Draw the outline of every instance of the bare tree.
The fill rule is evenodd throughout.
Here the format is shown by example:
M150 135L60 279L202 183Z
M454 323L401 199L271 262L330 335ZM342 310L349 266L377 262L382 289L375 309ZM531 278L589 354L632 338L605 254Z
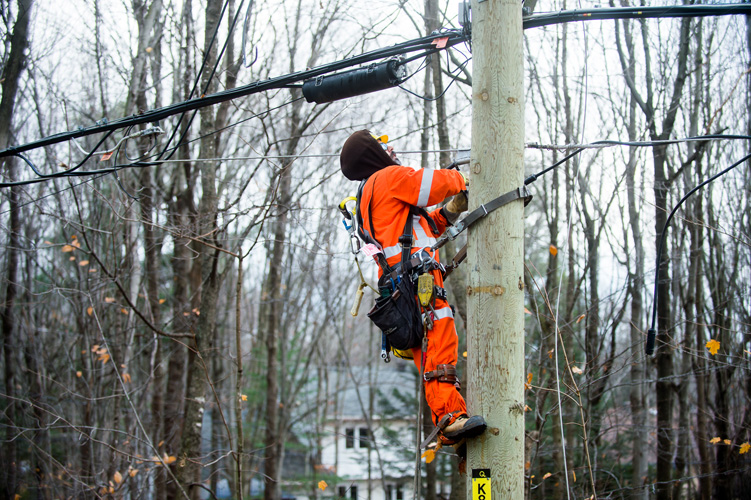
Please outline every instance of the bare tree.
M16 298L18 294L20 250L21 217L19 206L19 187L11 186L9 193L9 231L6 258L4 301L0 313L0 320L2 324L2 347L3 351L5 392L6 439L2 454L3 494L7 499L16 495L17 487L18 458L16 443L16 409L15 392L17 363L15 362L17 345L14 338L18 327L18 318L16 314ZM0 77L2 96L0 100L0 148L4 149L13 142L13 122L19 84L26 62L26 50L29 43L29 26L33 4L33 0L19 0L12 33L10 37L10 51ZM0 164L7 167L7 181L12 182L17 181L15 158L10 158ZM4 20L11 16L10 5L6 4L2 8Z

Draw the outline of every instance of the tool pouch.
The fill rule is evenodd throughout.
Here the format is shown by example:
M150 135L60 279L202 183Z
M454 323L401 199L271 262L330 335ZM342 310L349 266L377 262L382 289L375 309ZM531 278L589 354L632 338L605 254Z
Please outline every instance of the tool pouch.
M389 296L376 299L375 305L368 314L369 318L387 337L392 349L405 350L420 346L423 334L422 316L415 296L416 292L413 284L410 279L402 278Z

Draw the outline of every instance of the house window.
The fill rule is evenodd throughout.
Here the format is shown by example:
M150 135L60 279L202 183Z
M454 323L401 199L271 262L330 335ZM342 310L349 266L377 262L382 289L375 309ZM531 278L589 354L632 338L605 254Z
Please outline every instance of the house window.
M359 448L369 448L372 438L368 428L359 428Z
M404 500L404 496L402 487L401 485L397 485L396 488L396 500Z
M393 498L393 485L389 484L386 487L386 496L385 500L392 500Z
M358 489L356 485L352 485L348 487L346 486L338 486L338 497L341 499L346 499L348 498L352 500L357 500Z
M346 434L346 448L354 448L355 435L355 431L354 428L346 428L345 432Z

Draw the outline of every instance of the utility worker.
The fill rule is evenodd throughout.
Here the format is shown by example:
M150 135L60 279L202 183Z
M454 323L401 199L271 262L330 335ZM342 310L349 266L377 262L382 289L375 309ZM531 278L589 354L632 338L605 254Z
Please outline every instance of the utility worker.
M358 181L367 180L362 188L359 202L364 229L379 243L389 265L393 267L401 261L402 248L398 240L403 233L412 206L427 207L436 205L449 197L455 196L445 207L436 209L428 214L437 226L438 234L434 234L424 217L413 217L412 255L423 250L438 262L438 251L432 251L430 247L436 242L435 237L443 233L467 207L466 178L457 170L433 170L401 166L392 146L387 145L388 136L377 137L365 129L352 134L344 143L340 156L341 170L348 179ZM427 350L425 354L424 379L426 401L432 412L433 421L441 430L444 443L449 444L482 434L486 428L486 423L482 416L468 416L464 398L460 395L456 367L458 352L458 338L454 323L453 312L444 295L435 299L432 326L427 332ZM422 352L421 347L414 347L412 351L414 362L421 370ZM441 270L431 270L437 287L444 286ZM379 268L379 279L384 271Z

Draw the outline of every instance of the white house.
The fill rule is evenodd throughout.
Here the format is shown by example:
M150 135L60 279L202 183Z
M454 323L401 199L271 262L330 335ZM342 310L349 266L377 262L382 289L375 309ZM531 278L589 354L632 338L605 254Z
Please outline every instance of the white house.
M415 424L417 413L417 374L413 367L403 361L396 360L388 365L380 365L373 374L374 367L341 368L331 368L342 372L338 373L341 384L334 397L330 400L326 418L322 424L320 462L314 466L321 477L335 478L336 484L327 484L324 489L315 492L318 499L341 498L351 500L413 500L413 486L415 467ZM309 488L305 493L294 487L296 500L312 500ZM450 485L444 484L438 491L447 491ZM287 484L287 491L292 491L292 484Z

